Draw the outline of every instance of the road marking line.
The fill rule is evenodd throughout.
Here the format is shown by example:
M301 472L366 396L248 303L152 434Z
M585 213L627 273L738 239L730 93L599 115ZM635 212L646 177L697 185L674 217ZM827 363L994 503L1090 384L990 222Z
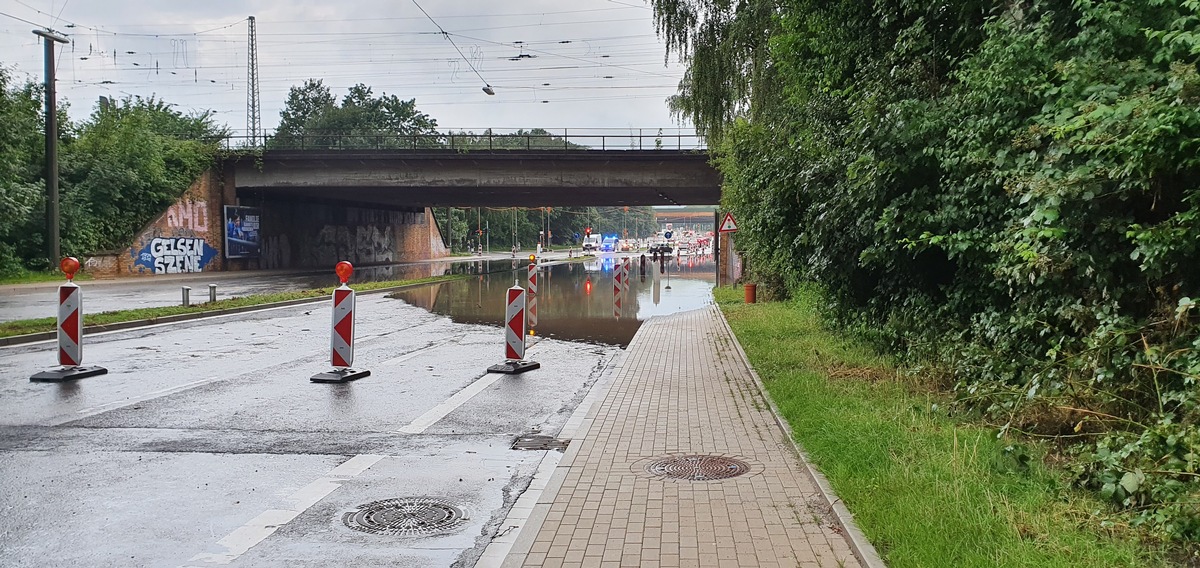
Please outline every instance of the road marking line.
M229 564L336 489L345 481L357 476L385 457L381 455L357 455L336 467L327 474L293 493L286 500L291 507L287 509L272 509L265 511L217 542L219 546L225 547L226 551L222 553L202 553L194 556L187 562L203 562L213 564Z
M79 410L73 416L61 417L49 422L49 425L56 426L85 418L120 408L148 401L152 399L177 393L198 386L214 382L223 377L215 376L179 385L168 387L123 400L104 404Z
M396 433L419 434L482 391L501 378L503 375L495 373L486 373L485 375L420 416L407 425L396 431Z
M458 344L467 334L466 333L451 337L447 340L429 343L412 351L391 359L387 359L375 365L377 366L385 366L399 363L414 358L431 350L451 344Z

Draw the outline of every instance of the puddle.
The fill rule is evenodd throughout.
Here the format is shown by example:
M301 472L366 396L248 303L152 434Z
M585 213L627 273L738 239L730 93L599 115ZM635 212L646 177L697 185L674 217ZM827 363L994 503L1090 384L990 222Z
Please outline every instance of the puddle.
M711 256L674 257L661 266L646 259L646 272L642 273L639 256L631 257L632 276L628 290L614 295L614 263L619 257L605 255L582 261L539 266L537 305L537 325L531 325L535 335L567 340L627 346L644 320L656 315L663 315L704 307L712 302L711 290L715 282L715 266ZM517 282L523 287L527 285L528 264L517 261L491 261L488 273L481 269L477 277L396 292L389 296L451 318L455 322L500 326L504 320L505 291Z

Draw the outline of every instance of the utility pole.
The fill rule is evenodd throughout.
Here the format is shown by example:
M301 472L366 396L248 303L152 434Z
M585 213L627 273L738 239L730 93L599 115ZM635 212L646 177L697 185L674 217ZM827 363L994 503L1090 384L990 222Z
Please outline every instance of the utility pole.
M69 39L48 30L33 30L34 34L44 38L45 88L45 152L47 199L46 207L48 254L49 266L54 267L58 265L60 254L58 173L57 144L58 129L56 105L54 43L68 43Z
M254 16L248 16L248 25L247 102L247 125L250 147L259 147L259 137L261 129L260 116L259 89L257 55L256 28L256 21Z

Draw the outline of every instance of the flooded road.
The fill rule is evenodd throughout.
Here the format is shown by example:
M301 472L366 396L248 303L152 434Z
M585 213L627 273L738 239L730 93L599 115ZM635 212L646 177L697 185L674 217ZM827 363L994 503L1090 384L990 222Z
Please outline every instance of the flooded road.
M715 282L715 268L711 257L675 257L663 263L653 263L648 256L643 273L640 257L630 257L632 270L628 290L614 293L614 265L622 257L605 255L578 262L556 263L538 266L537 321L529 325L534 335L569 341L580 341L622 346L627 346L643 321L653 316L700 308L712 302L711 290ZM389 296L446 316L459 323L500 325L504 318L506 289L517 283L523 287L528 285L528 264L524 261L494 261L481 264L477 270L508 270L480 274L473 278L397 292Z
M208 566L300 568L354 563L358 567L474 566L489 545L514 527L505 523L518 498L562 459L562 450L515 447L526 434L562 437L566 425L582 423L589 394L604 392L625 346L647 317L701 306L711 302L712 263L685 258L634 272L628 290L614 294L612 256L577 261L551 261L539 267L539 320L527 355L542 367L516 376L487 373L487 366L503 361L503 293L516 279L525 284L528 265L505 258L424 269L465 270L472 278L411 289L394 296L361 294L355 307L355 368L371 370L371 376L346 384L313 384L308 377L330 368L330 305L316 303L87 335L86 362L107 367L109 374L62 384L31 382L28 377L54 364L53 341L0 347L0 510L22 512L0 518L0 566L38 567L51 558L62 566ZM423 512L456 511L453 522L406 533L366 532L351 522L363 508L391 502L425 506ZM94 298L119 289L96 289Z

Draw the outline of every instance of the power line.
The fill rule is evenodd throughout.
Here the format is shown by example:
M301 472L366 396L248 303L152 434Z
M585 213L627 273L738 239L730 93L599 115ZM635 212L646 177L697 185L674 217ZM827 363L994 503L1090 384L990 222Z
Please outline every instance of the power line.
M494 95L494 90L482 76L467 57L461 51L450 36L419 4L416 0L411 0L414 4L438 29L443 36L448 40L471 69L480 79L485 85L482 90L489 95Z
M49 26L45 26L13 15L2 12L0 12L0 16L4 16L32 25L45 29L50 29Z

